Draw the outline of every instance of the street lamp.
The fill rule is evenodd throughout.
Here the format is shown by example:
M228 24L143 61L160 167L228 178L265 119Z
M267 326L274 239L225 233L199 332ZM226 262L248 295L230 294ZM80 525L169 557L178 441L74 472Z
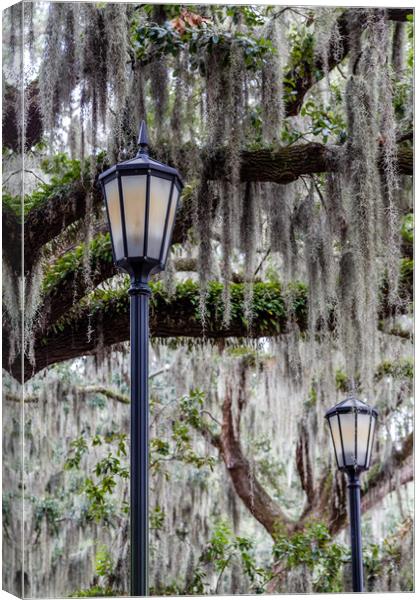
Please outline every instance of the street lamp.
M360 507L360 489L359 474L370 466L375 426L378 415L377 411L366 403L351 396L329 410L325 414L331 433L337 465L340 470L346 473L348 480L350 511L350 519L352 562L352 579L354 592L363 592L363 568Z
M131 388L130 486L131 574L131 596L144 596L148 595L148 547L149 541L148 518L148 454L149 450L148 361L149 328L148 317L148 303L151 292L148 282L151 275L164 269L170 244L177 206L183 183L177 170L148 157L148 138L146 124L142 120L138 140L139 150L135 158L116 164L101 174L99 178L104 196L111 237L114 261L117 267L130 275L131 285L129 289L130 301Z

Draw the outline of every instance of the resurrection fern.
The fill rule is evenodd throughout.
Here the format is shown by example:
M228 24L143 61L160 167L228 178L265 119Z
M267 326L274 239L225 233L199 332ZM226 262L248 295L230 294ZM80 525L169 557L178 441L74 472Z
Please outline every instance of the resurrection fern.
M293 309L293 320L302 329L306 328L307 318L307 286L298 282L285 287L283 293L281 284L275 283L258 283L254 283L252 309L255 320L254 329L258 326L258 330L280 333L288 327L287 316L285 305L286 299L290 295L289 301ZM151 302L151 320L161 311L166 310L169 302L173 302L180 314L185 313L191 320L191 325L202 323L201 286L190 279L176 285L175 295L168 296L162 282L151 282L152 295ZM71 323L88 307L91 315L101 310L105 319L107 310L127 312L127 291L129 283L127 280L126 286L115 289L96 289L90 296L85 298L51 326L51 331L60 332L66 324ZM223 283L212 281L207 285L205 310L209 327L222 326L225 309L223 299ZM244 284L231 284L230 288L231 302L231 323L248 326L244 314Z

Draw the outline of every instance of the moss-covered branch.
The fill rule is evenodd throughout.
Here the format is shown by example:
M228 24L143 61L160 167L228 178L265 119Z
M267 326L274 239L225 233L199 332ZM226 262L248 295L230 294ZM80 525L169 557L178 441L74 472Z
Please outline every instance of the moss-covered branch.
M228 326L224 322L223 283L212 282L209 286L206 298L206 315L203 323L200 307L201 303L199 284L189 280L177 285L174 295L168 295L161 282L153 282L150 317L151 335L158 338L172 338L204 340L217 340L229 338L256 338L276 336L288 331L291 319L305 332L307 325L307 286L297 282L284 288L278 283L255 283L253 289L252 324L248 323L245 315L244 300L245 286L241 283L232 283L230 288L231 296L231 320ZM69 284L69 274L57 273L46 279L46 287L58 278L59 286L63 283L68 293L63 300L55 291L61 287L49 289L47 297L51 301L56 299L57 305L51 307L50 317L46 316L44 329L35 332L35 366L25 363L25 379L31 377L33 373L53 363L96 352L102 345L107 346L129 340L128 297L126 288L102 290L97 289L74 305L73 287ZM20 359L10 367L8 363L7 335L4 335L3 366L15 376L20 379ZM111 271L112 266L105 238L103 245L97 245L98 262L103 251L106 259L99 263ZM65 310L59 304L66 301ZM51 319L52 315L59 318Z
M65 314L87 294L86 284L85 261L86 246L81 244L72 250L64 254L48 266L43 280L43 292L44 296L43 305L40 311L43 315L42 323L44 328L54 323ZM90 275L89 280L90 288L94 289L101 283L117 273L113 261L110 235L101 233L93 239L89 246L89 267ZM198 260L191 258L174 259L174 266L176 271L189 272L194 272L198 270ZM240 273L232 273L232 283L244 283L244 277Z
M87 294L84 256L86 251L85 245L81 244L70 252L66 253L49 266L44 276L43 289L44 298L42 307L40 311L44 316L43 322L44 328L60 319L65 314ZM89 267L90 273L89 282L92 289L117 273L113 261L111 243L109 234L101 234L92 240L89 247Z
M43 316L42 325L44 331L61 319L80 301L87 295L84 259L85 249L84 245L80 245L72 251L67 253L51 264L45 275L43 287L44 299L40 312ZM113 264L109 234L100 234L90 244L89 252L90 262L90 285L92 289L117 273ZM411 302L413 291L413 259L403 259L401 269L401 297L404 302ZM388 304L386 284L382 291L382 300L379 317L382 321L395 312L394 308ZM196 268L196 261L181 259L179 266L181 270L192 270ZM231 278L236 283L241 283L238 279Z
M223 284L216 282L210 284L206 300L206 319L204 325L201 318L199 285L190 280L178 285L173 296L168 295L160 282L152 284L153 294L151 300L150 323L152 337L209 340L229 338L256 338L279 335L288 330L288 322L286 303L290 304L292 317L303 331L306 326L306 303L307 291L305 285L297 283L284 289L278 283L258 283L254 285L253 306L254 322L249 326L244 313L244 284L231 284L232 316L229 326L223 323ZM105 291L97 290L89 298L82 301L46 331L35 337L35 366L25 363L25 379L29 378L36 372L53 363L96 352L101 347L129 340L128 297L126 289ZM7 347L3 347L4 367L18 378L20 370L19 359L9 368Z
M274 149L244 150L241 155L241 167L240 172L242 181L274 182L284 184L297 180L300 176L334 171L338 169L338 160L343 148L333 145L327 145L314 142ZM213 155L208 160L206 173L209 179L217 179L226 175L225 168L227 164L226 157L226 150L222 148L215 151ZM413 154L410 148L400 148L398 155L398 166L400 174L412 175L413 169ZM382 168L382 161L380 157L380 168Z

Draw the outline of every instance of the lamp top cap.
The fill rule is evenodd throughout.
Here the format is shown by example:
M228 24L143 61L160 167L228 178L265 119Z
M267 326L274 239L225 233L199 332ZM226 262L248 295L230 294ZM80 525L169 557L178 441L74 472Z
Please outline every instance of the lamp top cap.
M138 139L138 144L140 147L140 151L147 152L147 151L149 144L148 133L147 126L145 120L142 120L140 125Z
M379 416L377 410L365 402L357 398L353 395L351 395L330 409L326 412L325 417L328 418L333 415L340 412L351 412L355 411L363 413L370 413L375 417Z

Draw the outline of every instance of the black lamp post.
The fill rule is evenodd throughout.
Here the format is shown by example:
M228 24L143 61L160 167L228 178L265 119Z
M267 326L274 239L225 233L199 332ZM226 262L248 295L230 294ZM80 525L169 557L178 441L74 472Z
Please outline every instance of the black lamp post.
M351 396L327 411L325 416L329 424L338 468L346 473L348 480L350 516L353 592L363 592L363 563L362 552L359 474L370 466L375 426L378 415L377 411L364 402Z
M111 236L114 261L117 267L129 274L131 279L130 296L131 389L130 485L131 528L131 596L148 596L148 547L149 543L148 514L148 454L149 450L148 399L148 349L149 339L148 306L150 291L148 283L150 275L164 269L170 244L178 201L183 184L177 170L150 158L148 154L148 140L146 124L142 121L138 141L140 149L135 158L116 164L99 176L104 195Z

